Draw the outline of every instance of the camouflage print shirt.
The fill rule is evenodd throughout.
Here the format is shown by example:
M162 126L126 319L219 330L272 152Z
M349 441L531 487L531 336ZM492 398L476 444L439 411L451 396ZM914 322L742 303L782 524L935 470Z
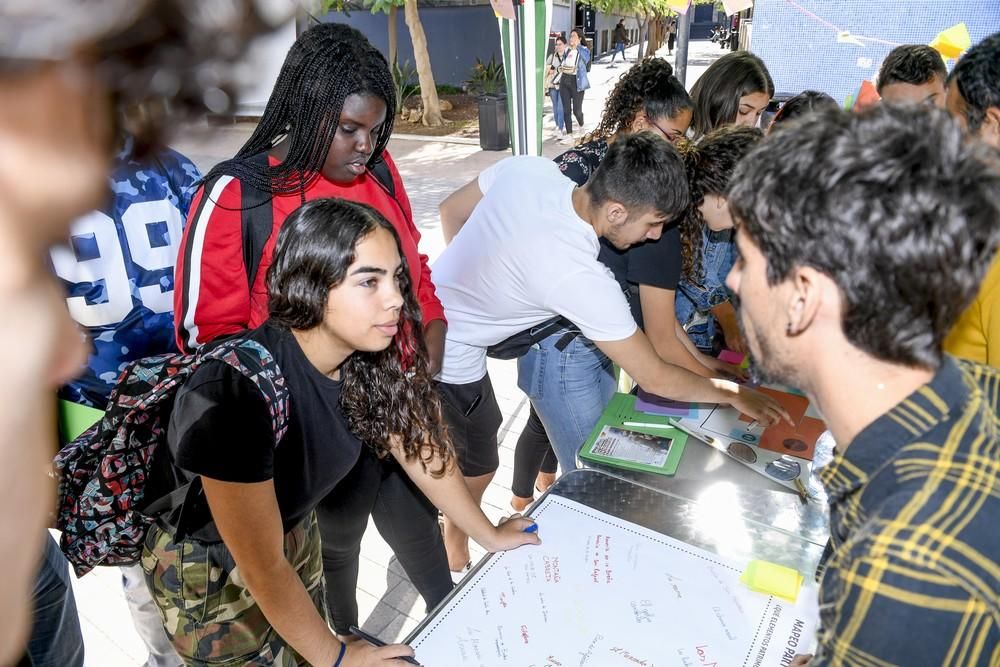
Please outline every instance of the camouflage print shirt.
M191 160L169 149L141 162L133 158L130 140L117 157L110 176L110 201L104 209L93 211L74 222L68 245L54 248L51 254L53 269L65 287L70 315L84 328L93 343L85 372L60 391L60 398L103 409L117 377L128 362L142 357L176 351L173 333L174 266L181 235L195 187L201 175Z

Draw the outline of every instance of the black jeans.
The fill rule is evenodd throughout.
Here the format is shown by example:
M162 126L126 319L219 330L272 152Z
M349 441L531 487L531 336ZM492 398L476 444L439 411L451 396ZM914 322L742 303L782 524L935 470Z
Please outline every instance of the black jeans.
M576 79L575 75L563 74L560 79L559 88L563 108L565 128L566 132L571 134L573 131L573 117L575 116L578 124L582 125L584 121L582 107L583 100L585 91L578 91Z
M533 406L529 413L529 417L515 447L513 479L511 488L514 495L523 498L528 498L534 496L534 482L540 470L547 473L553 473L557 471L558 462L542 423Z
M359 461L345 479L321 502L316 511L322 541L323 561L327 592L327 602L334 629L338 634L348 634L350 625L359 625L356 591L359 568L360 546L369 515L373 517L378 531L393 550L412 583L424 599L428 610L437 605L453 587L444 546L437 519L437 510L393 460L379 461L368 448L363 448Z

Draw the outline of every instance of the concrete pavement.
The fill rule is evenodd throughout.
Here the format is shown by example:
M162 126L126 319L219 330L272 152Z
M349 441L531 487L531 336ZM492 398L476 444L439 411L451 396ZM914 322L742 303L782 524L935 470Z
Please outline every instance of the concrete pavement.
M412 204L415 222L422 234L421 251L434 260L445 246L436 209L441 200L487 167L508 156L509 152L488 152L466 143L449 143L446 138L403 139L393 138L389 148L398 166ZM389 642L404 638L425 614L424 605L390 551L371 523L363 541L358 593L361 627ZM99 568L74 584L87 650L86 665L94 667L134 667L145 662L144 649L130 622L117 568ZM513 460L513 448L527 418L527 399L516 385L515 363L489 360L489 370L503 414L500 450L500 468L484 499L484 510L493 522L508 514ZM254 127L248 123L219 127L199 126L188 129L172 144L205 171L220 160L232 156L246 140ZM627 66L608 67L609 56L593 64L590 76L592 86L583 100L586 127L594 127L614 83L627 71ZM688 88L709 65L726 52L708 41L691 42L688 73ZM550 105L545 110L546 139L542 154L553 158L568 148L551 139L554 128ZM635 46L627 49L628 67L635 62ZM485 553L474 546L474 559ZM666 48L659 53L666 58Z

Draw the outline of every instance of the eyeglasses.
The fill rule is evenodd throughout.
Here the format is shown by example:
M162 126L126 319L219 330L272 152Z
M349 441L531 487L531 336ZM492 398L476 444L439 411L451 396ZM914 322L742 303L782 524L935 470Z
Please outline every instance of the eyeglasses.
M647 117L646 119L649 124L654 127L663 135L665 139L672 143L677 141L684 135L680 132L675 130L671 132L669 132L663 128L653 120Z

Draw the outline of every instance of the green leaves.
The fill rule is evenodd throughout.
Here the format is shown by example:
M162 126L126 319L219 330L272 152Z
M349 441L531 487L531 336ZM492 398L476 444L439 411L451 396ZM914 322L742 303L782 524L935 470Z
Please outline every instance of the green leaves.
M464 82L470 94L477 95L495 95L505 91L505 76L503 62L497 63L494 55L488 63L484 63L478 57L471 71L470 78Z

